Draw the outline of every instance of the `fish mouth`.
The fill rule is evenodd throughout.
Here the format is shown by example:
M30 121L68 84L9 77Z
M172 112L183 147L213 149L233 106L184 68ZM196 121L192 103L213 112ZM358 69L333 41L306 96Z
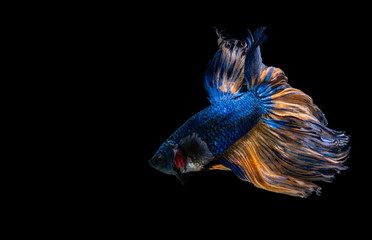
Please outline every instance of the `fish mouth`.
M155 166L153 162L153 158L152 157L149 161L148 159L148 164L153 168L155 168Z
M156 169L157 163L156 165L156 160L158 157L158 155L154 155L150 160L148 160L149 165L154 168Z

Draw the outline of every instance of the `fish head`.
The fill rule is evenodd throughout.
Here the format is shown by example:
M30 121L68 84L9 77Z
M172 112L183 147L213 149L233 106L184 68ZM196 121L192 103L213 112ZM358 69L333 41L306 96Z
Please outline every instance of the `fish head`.
M205 141L204 141L195 133L194 133L183 138L179 142L168 141L164 142L153 157L150 159L149 164L154 168L162 172L170 175L174 175L180 180L182 184L185 184L185 177L187 177L186 173L192 172L199 171L214 159L214 155L210 151Z
M177 175L179 170L178 170L176 164L175 166L176 158L180 156L177 154L178 150L177 149L177 145L171 142L167 141L165 141L151 159L149 161L150 166L154 168L163 173L171 175Z

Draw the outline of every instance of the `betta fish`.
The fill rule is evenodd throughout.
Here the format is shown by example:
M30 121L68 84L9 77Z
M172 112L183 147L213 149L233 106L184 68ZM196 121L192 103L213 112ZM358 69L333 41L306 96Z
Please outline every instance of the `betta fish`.
M183 181L185 173L212 170L232 171L241 180L249 182L259 188L274 192L300 197L307 197L313 192L320 194L321 188L313 182L320 181L331 182L337 172L348 168L344 164L348 157L350 147L348 147L349 137L345 132L333 130L327 127L327 121L323 113L314 103L311 97L300 90L291 87L285 74L281 69L263 64L260 50L260 46L267 37L264 33L266 27L260 27L252 34L249 30L246 39L238 39L227 36L225 31L217 31L219 50L208 64L205 73L204 85L209 97L210 105L190 118L171 135L161 146L149 162L152 167L164 173L172 175Z

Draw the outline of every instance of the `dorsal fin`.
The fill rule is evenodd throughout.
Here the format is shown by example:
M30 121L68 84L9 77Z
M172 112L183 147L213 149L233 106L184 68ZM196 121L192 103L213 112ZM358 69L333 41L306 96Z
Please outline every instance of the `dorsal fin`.
M267 37L264 33L265 27L260 27L255 30L253 36L248 29L248 35L247 39L248 49L246 56L245 63L245 78L247 82L248 89L256 91L259 84L259 77L261 73L266 67L262 62L261 54L260 49L260 44L265 41Z
M209 99L212 104L214 104L220 101L229 100L241 95L239 93L241 89L244 78L244 61L247 44L245 41L241 41L234 38L228 38L224 31L220 31L216 30L218 37L219 50L214 57L208 64L205 73L205 78L204 85L209 95Z

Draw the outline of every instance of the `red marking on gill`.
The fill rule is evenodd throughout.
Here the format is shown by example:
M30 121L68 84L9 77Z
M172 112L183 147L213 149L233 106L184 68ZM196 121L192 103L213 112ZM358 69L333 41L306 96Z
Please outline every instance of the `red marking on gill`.
M175 162L176 166L180 169L182 169L186 166L185 165L182 153L182 152L178 150L176 151Z

